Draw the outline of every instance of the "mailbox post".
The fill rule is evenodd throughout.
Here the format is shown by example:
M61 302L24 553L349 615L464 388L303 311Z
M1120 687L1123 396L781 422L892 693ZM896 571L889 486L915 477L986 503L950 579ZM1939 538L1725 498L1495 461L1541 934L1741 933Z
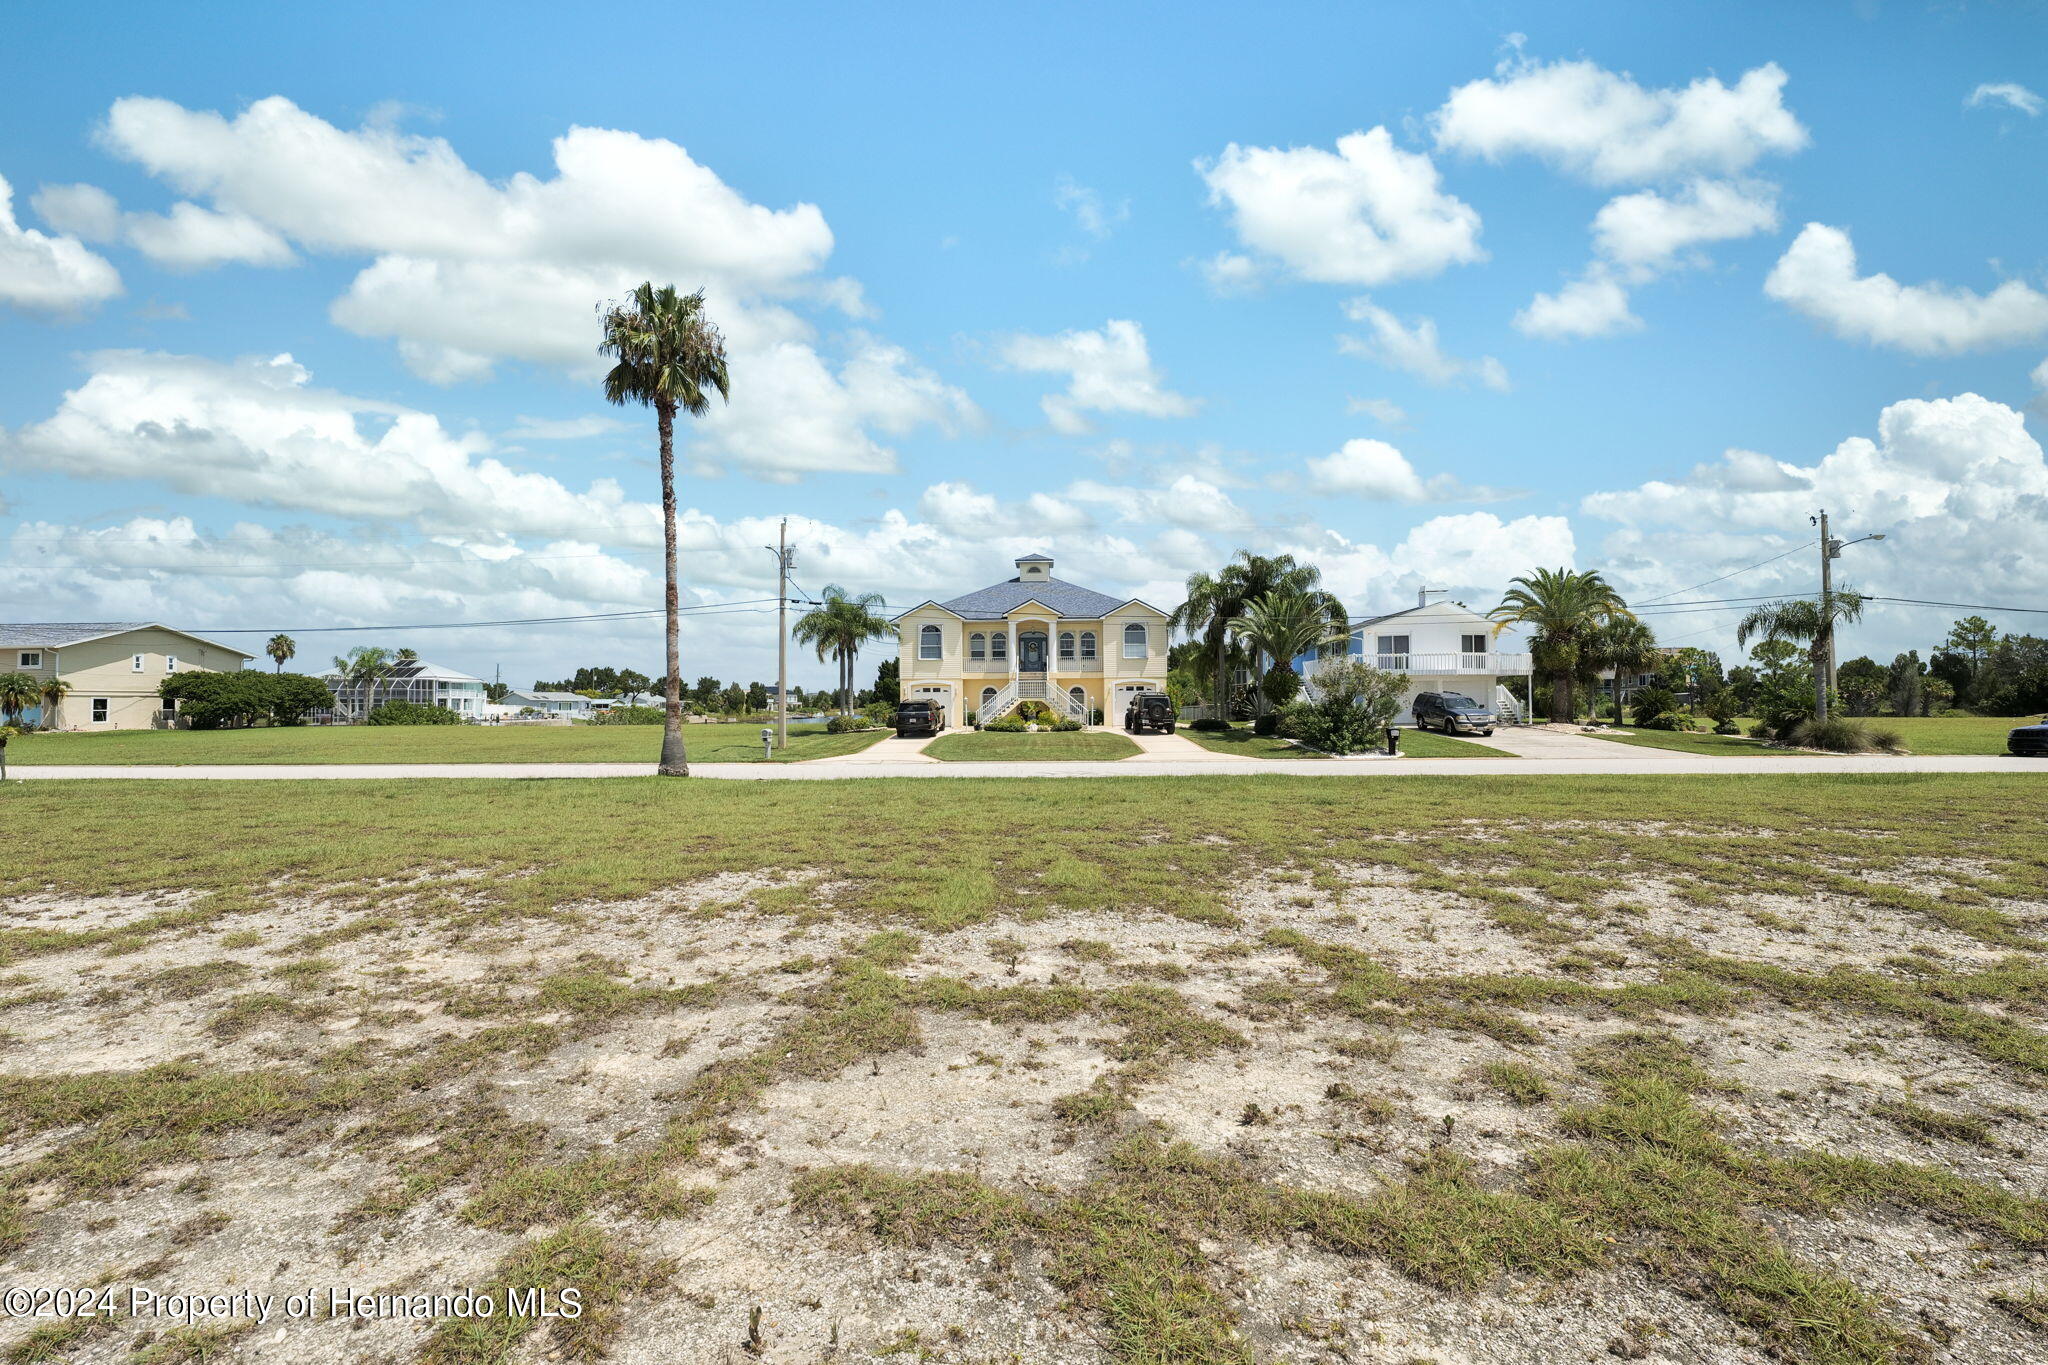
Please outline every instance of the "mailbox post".
M773 743L775 732L774 727L763 727L760 732L761 737L764 747L764 760L772 760L773 754Z

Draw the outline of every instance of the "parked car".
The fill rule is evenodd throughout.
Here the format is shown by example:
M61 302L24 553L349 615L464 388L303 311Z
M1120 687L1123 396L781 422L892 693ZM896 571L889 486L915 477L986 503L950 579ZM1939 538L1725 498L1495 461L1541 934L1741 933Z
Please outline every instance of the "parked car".
M1149 730L1171 734L1176 731L1176 713L1169 696L1163 692L1142 692L1133 695L1125 714L1123 727L1127 733L1137 734Z
M1411 705L1411 713L1417 728L1425 730L1436 728L1448 736L1461 731L1491 736L1498 719L1494 712L1468 696L1449 692L1424 692L1418 694Z
M2008 751L2017 756L2048 756L2048 717L2044 717L2041 722L2012 729L2008 736Z
M894 727L899 736L921 735L934 736L947 728L946 711L942 704L926 700L905 700L898 705L894 714Z

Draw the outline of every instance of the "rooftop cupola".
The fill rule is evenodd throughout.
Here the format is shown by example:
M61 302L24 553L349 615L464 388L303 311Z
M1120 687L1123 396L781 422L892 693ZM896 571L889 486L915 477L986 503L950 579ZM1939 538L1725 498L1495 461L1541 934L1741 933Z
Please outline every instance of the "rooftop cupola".
M1051 557L1042 555L1027 555L1014 561L1018 571L1019 581L1043 581L1051 578L1054 561Z

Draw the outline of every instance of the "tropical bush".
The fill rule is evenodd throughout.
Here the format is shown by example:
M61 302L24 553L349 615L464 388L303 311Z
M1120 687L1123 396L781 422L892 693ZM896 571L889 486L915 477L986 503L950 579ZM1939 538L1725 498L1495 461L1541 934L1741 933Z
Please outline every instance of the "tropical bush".
M665 708L659 707L615 707L603 712L593 712L589 723L595 725L662 725L665 719Z
M1380 744L1385 727L1398 712L1409 681L1406 675L1382 671L1359 660L1345 659L1326 663L1307 684L1305 698L1283 709L1282 729L1310 747L1332 755L1366 751Z
M230 672L196 671L176 673L164 679L158 688L160 697L178 702L178 715L195 729L241 728L267 719L282 725L300 725L308 713L333 706L333 695L320 680L301 674L264 674L258 671L241 670Z
M886 701L875 701L859 708L858 714L873 724L879 726L886 726L894 719L895 705Z
M1204 732L1216 732L1227 731L1230 727L1227 722L1213 717L1203 717L1190 722L1188 729Z
M1253 726L1254 733L1261 736L1272 736L1278 733L1281 722L1281 712L1275 711L1258 717Z
M1676 711L1677 699L1670 690L1660 685L1653 684L1637 691L1630 697L1630 708L1634 724L1640 727L1658 729L1675 728L1657 724L1659 718Z
M1716 719L1712 732L1719 735L1739 735L1741 731L1740 727L1731 716L1730 718Z
M964 719L965 723L968 727L972 728L977 726L978 714L977 710L969 709L964 714Z
M1876 748L1889 752L1898 752L1902 750L1904 742L1902 733L1894 727L1886 726L1868 726L1866 729L1871 742Z
M1832 715L1826 720L1807 718L1788 727L1782 734L1786 742L1803 747L1846 753L1866 752L1876 747L1869 729L1856 720Z
M1027 731L1029 723L1015 712L982 727L985 732L1020 733Z
M1636 722L1636 728L1661 731L1682 732L1693 732L1698 728L1693 717L1674 711L1667 711Z
M853 733L881 727L864 714L857 713L850 715L834 715L826 722L826 733L831 734Z
M374 726L451 725L463 723L463 719L456 711L443 706L399 700L389 700L370 710L365 723Z

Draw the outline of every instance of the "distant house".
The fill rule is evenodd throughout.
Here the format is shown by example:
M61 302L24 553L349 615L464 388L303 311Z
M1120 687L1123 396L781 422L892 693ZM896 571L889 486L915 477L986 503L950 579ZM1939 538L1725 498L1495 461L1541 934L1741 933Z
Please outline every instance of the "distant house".
M1528 677L1531 662L1527 652L1499 649L1493 622L1459 602L1422 600L1414 608L1352 620L1347 654L1386 671L1408 675L1409 683L1396 724L1412 724L1411 702L1421 692L1459 692L1503 712L1524 716L1522 705L1500 683L1506 677ZM1306 655L1294 661L1297 672L1311 678L1319 660Z
M157 690L165 676L183 671L240 671L254 656L233 647L158 623L45 623L37 624L0 624L0 672L23 672L40 682L56 677L71 687L48 721L52 729L95 730L166 728L176 724L176 702L162 699ZM30 724L44 724L40 706L25 711L24 718Z
M550 715L566 716L573 719L590 717L593 709L593 699L577 693L547 690L524 690L514 689L507 692L501 703L517 711L528 709L537 710Z
M334 711L316 713L316 719L361 719L374 707L390 700L442 706L470 719L481 715L486 700L485 683L479 678L423 660L412 664L395 666L383 677L368 683L344 683L339 672L330 671L320 678L336 696Z
M1054 559L1038 554L1016 559L1017 576L945 601L928 600L894 618L900 645L901 698L937 701L946 707L950 724L963 725L968 711L984 724L1028 701L1041 702L1054 711L1085 720L1091 709L1120 715L1128 693L1164 689L1167 666L1169 620L1167 613L1145 602L1102 593L1053 577Z

